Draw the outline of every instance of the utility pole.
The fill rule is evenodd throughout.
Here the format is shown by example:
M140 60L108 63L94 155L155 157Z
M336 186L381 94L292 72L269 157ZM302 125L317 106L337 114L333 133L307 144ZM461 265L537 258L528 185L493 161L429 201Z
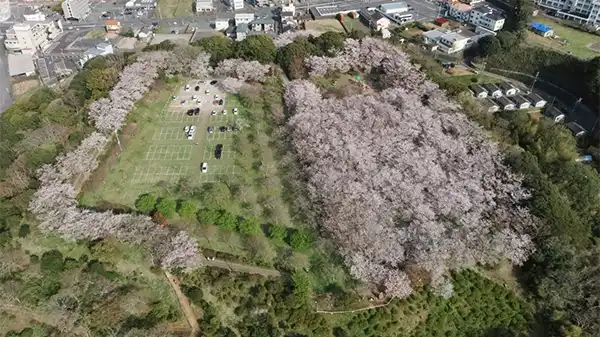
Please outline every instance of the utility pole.
M539 70L538 73L537 71L533 82L530 88L530 92L533 92L533 89L537 81L539 74Z

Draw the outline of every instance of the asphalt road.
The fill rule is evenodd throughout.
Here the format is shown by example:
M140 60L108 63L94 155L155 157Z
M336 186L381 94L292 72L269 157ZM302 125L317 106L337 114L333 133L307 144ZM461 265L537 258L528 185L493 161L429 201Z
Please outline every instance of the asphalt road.
M11 88L8 71L8 63L3 42L4 41L0 40L0 114L7 108L11 105L13 101L10 92Z

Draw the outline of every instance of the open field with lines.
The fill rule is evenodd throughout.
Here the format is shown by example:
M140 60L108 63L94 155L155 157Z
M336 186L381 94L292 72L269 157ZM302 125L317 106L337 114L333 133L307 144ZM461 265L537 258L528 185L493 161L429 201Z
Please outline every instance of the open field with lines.
M193 186L220 181L241 172L235 165L236 152L231 147L233 134L240 131L220 131L220 127L232 127L243 120L243 114L233 115L232 110L235 106L242 111L235 99L227 97L212 84L190 81L169 87L159 92L157 97L150 97L137 106L132 115L137 127L135 135L122 154L118 155L116 164L112 168L101 186L91 193L84 194L84 202L90 204L105 201L131 207L139 194L157 191L168 185L176 184L183 180ZM192 125L196 127L195 136L190 140L183 129ZM214 158L217 144L223 144L221 159ZM224 105L220 106L215 104L215 95L224 100ZM208 164L208 172L202 173L200 168L203 162ZM189 109L200 109L197 114L188 115ZM190 85L189 92L184 89L185 83ZM207 132L210 125L215 129L212 133ZM223 110L227 110L228 114L223 114Z

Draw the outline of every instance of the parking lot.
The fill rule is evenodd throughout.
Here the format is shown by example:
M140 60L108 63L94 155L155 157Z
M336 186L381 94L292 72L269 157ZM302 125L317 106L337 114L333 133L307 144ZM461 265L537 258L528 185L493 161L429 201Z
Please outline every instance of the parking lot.
M146 164L138 166L133 176L133 183L156 183L163 181L174 183L185 177L196 183L215 182L237 173L238 169L235 165L235 158L236 154L231 147L233 136L237 129L238 120L242 119L242 109L236 103L209 81L190 81L174 92L171 98L165 105L158 117L159 124L151 137L151 141L143 157ZM219 159L216 158L216 152L217 144L223 144ZM201 170L202 163L207 163L207 173ZM195 130L192 138L186 130ZM233 114L235 107L238 114Z

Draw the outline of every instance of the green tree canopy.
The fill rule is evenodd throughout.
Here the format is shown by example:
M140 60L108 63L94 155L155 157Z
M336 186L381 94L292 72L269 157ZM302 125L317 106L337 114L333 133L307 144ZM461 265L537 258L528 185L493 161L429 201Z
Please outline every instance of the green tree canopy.
M478 51L480 56L485 57L491 56L501 52L502 48L501 44L498 38L492 35L488 35L481 38L478 42Z
M173 216L176 212L177 207L177 203L175 200L167 198L161 198L156 205L156 209L157 211L162 213L166 218L169 218Z
M235 52L234 46L234 42L229 38L223 35L217 35L219 36L214 36L203 38L193 42L192 45L199 46L206 52L211 54L211 59L210 61L213 66L215 66L221 61L225 59L232 58Z
M277 52L277 49L272 38L267 35L252 35L237 44L236 49L236 56L248 60L256 60L263 64L274 63Z
M177 210L178 214L182 217L190 219L192 219L196 213L197 209L196 205L194 202L187 200L181 200L179 204Z
M287 235L287 231L285 227L277 224L271 224L269 227L269 237L274 240L278 242L284 242L285 239Z
M197 213L197 218L200 223L203 224L215 225L217 222L220 215L221 214L219 210L205 208L201 208Z
M219 215L217 220L214 224L221 228L223 229L232 230L236 229L237 221L237 216L229 212L222 210Z
M301 271L297 271L292 274L293 293L297 300L301 302L306 303L311 299L312 295L312 285L308 273Z
M151 194L144 194L140 196L139 196L137 200L135 202L135 206L136 208L139 212L148 214L152 211L153 211L155 206L157 202L157 197Z
M260 234L262 232L260 223L257 218L250 217L252 218L246 218L239 222L238 227L238 231L242 234L248 236L252 236Z
M291 247L295 250L299 250L299 251L307 249L311 247L312 245L312 238L311 234L305 231L299 230L297 231L296 231L291 235L290 242Z

